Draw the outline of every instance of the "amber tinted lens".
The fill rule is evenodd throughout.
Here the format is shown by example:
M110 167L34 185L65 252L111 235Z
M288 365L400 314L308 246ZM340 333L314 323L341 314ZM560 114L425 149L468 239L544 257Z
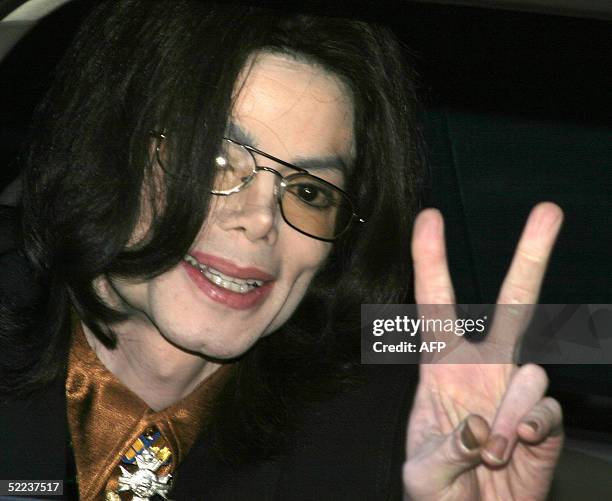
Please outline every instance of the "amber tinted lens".
M282 198L282 209L284 217L291 225L308 234L323 239L333 239L345 231L351 220L353 212L352 205L344 193L331 185L307 174L289 176Z
M214 192L222 193L236 189L248 183L253 176L255 171L255 162L251 154L245 148L225 139L222 144L221 150L215 160L215 167L217 171L213 191Z

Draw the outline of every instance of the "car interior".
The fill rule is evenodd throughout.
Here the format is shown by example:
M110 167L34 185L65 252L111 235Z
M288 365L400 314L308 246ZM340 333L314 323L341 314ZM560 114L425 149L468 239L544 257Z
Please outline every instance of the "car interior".
M299 8L327 15L350 15L389 26L404 43L408 60L416 69L422 105L421 118L428 168L423 205L438 207L445 216L450 267L459 303L493 304L528 212L538 201L555 201L565 212L565 222L542 288L541 304L612 304L612 56L612 2L605 0L387 0L379 1L301 2ZM30 129L33 110L49 84L55 66L93 2L77 0L0 0L0 92L2 96L0 130L0 205L18 204L20 162ZM612 366L604 364L546 365L551 383L549 393L562 403L567 437L566 448L584 453L609 466L609 493L612 497ZM292 2L263 2L273 8L296 8Z

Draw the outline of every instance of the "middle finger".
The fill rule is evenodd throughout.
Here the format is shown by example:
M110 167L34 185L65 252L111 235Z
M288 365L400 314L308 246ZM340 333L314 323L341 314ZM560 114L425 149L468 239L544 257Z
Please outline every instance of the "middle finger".
M552 249L563 219L563 214L560 208L552 203L545 202L538 205L531 211L518 245L510 267L499 293L495 317L488 340L490 344L495 344L499 353L507 354L508 359L503 361L510 362L519 339L529 322L533 309L532 305L537 302L543 278Z

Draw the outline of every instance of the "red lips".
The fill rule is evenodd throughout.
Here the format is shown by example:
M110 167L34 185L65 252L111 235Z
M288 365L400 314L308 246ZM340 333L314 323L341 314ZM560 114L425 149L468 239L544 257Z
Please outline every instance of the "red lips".
M223 258L195 251L190 253L199 263L209 266L226 275L242 279L253 279L263 281L263 285L255 288L244 294L228 290L213 283L201 272L193 266L184 261L181 264L194 284L209 298L216 302L237 310L245 310L256 307L263 302L273 288L275 277L255 267L241 267Z
M226 259L216 256L196 251L194 251L189 254L202 264L209 266L217 270L226 275L242 279L254 279L266 282L274 280L275 277L255 267L241 267Z

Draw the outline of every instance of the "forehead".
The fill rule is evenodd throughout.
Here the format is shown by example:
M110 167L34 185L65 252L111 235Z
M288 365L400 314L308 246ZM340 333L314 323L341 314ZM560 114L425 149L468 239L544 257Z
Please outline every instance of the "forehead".
M250 59L238 80L231 120L240 126L256 144L251 144L262 149L268 148L282 157L291 158L323 154L339 154L350 159L354 150L353 127L353 102L350 90L338 77L319 66L284 55L268 53L257 53Z

